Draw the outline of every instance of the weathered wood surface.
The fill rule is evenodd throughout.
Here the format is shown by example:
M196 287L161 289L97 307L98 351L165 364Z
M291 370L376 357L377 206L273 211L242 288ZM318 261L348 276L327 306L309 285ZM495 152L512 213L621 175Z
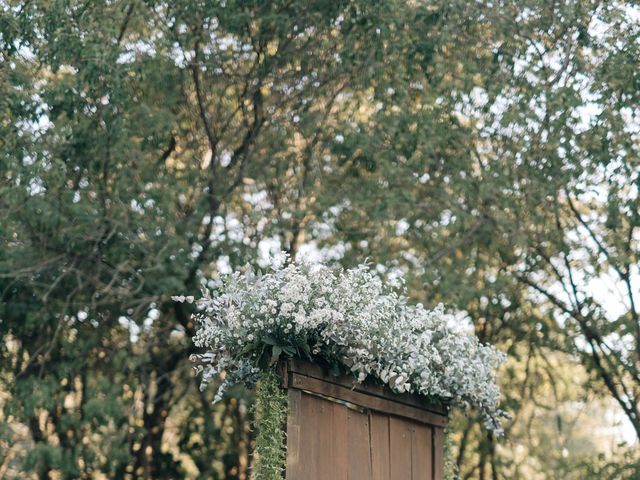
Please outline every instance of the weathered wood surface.
M283 366L283 381L288 390L290 409L287 428L287 480L442 480L444 426L447 421L446 409L438 406L427 405L417 397L409 395L395 395L380 387L353 385L352 379L332 377L316 366L300 362L289 362Z
M424 399L418 396L409 394L399 394L391 392L388 388L376 385L364 385L356 383L352 377L348 377L342 376L338 377L330 374L325 370L317 365L302 361L296 360L289 360L281 365L285 383L284 387L288 387L288 382L292 374L298 374L313 378L319 379L329 383L343 386L357 392L363 392L369 395L388 399L394 402L412 406L439 414L447 418L448 410L444 406L425 403Z

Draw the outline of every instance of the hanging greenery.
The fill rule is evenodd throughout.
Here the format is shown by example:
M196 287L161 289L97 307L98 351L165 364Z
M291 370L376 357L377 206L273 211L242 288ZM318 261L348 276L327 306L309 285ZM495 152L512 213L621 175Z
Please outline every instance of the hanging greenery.
M285 467L286 449L284 427L286 421L288 404L285 391L281 388L278 376L272 369L268 369L261 376L256 389L256 401L254 407L254 427L257 431L255 449L255 459L253 473L253 478L260 480L281 480Z

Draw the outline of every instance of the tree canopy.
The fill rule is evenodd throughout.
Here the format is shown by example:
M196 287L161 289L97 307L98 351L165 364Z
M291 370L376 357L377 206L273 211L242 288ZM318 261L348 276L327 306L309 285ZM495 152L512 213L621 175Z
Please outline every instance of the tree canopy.
M411 296L429 307L443 301L480 339L506 350L503 408L512 414L502 441L483 429L478 418L454 417L450 441L461 478L637 478L640 468L632 445L614 445L618 435L592 435L609 425L595 420L617 412L637 442L640 435L639 195L640 9L634 1L401 1L115 0L0 1L0 473L8 478L248 478L252 449L251 393L237 388L214 407L212 391L199 392L188 356L194 352L190 305L172 301L172 294L198 295L200 284L246 264L265 269L276 252L353 266L367 258L388 281L403 279Z

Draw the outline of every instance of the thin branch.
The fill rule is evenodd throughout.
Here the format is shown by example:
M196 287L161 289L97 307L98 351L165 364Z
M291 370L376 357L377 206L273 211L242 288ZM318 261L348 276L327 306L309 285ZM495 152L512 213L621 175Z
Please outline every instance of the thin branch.
M217 149L218 139L211 125L207 118L205 102L200 77L200 71L198 63L198 59L200 51L199 44L200 40L196 40L194 48L194 59L195 61L190 64L198 108L199 115L203 124L210 148L212 151L212 164Z
M126 31L133 12L136 3L132 1L128 6L125 15L125 17L121 26L119 32L117 39L117 45L119 46L124 37Z

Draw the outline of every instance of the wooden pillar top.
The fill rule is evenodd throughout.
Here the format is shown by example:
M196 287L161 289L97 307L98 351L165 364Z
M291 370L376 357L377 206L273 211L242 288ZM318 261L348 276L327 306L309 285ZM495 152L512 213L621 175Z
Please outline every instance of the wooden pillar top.
M290 359L281 363L280 368L284 387L288 389L297 389L328 398L342 403L349 404L409 419L438 427L446 427L448 419L448 407L440 405L430 404L422 396L406 393L402 394L394 393L387 387L379 385L364 383L357 383L353 377L347 376L333 376L321 367L312 363L295 359Z

